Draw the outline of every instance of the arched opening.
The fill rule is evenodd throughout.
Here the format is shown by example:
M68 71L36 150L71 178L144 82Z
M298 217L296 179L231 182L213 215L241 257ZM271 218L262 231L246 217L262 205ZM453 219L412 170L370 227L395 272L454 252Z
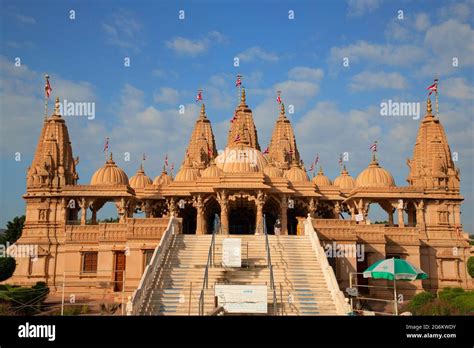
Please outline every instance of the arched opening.
M256 211L254 202L248 200L244 198L236 198L235 200L229 202L229 234L255 234L256 216Z
M295 235L297 234L298 222L297 217L306 217L308 213L308 209L306 204L303 201L299 200L294 200L294 204L292 209L290 203L287 212L287 223L288 235Z
M268 235L269 234L274 234L275 224L277 219L281 220L280 213L280 205L278 201L274 198L270 197L266 202L263 207L263 213L265 217L265 221Z
M191 203L185 203L184 207L182 209L178 207L178 217L182 218L183 220L182 226L183 228L183 234L194 234L196 233L197 221L197 212L196 208L193 207Z
M204 210L205 226L206 226L205 233L209 234L213 233L215 218L216 213L220 218L220 215L221 211L220 206L216 199L214 197L210 197L208 201L205 204ZM221 233L218 230L217 233Z

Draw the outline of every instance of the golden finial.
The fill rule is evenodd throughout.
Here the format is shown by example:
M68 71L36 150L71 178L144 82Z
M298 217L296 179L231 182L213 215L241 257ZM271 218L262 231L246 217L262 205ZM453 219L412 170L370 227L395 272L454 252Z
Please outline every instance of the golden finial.
M432 110L431 101L429 97L428 96L427 103L427 108L426 106L427 115L432 115Z
M323 175L324 175L323 169L321 165L318 173L318 174Z
M206 117L205 110L205 105L206 104L202 103L201 108L201 113L200 115L204 118Z
M110 153L109 160L112 161L113 161L113 155L111 151Z
M284 103L281 103L281 113L280 115L284 117L285 115L285 107Z
M241 100L241 104L245 104L246 102L246 97L245 88L242 87Z
M56 97L55 101L54 114L56 115L60 115L60 104L59 97Z

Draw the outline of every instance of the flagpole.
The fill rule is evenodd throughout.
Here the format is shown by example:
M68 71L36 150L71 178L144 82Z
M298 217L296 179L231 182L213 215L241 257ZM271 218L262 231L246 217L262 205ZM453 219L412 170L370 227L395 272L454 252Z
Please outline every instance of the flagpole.
M46 87L48 84L49 76L47 73L45 76L45 92L44 109L44 116L45 120L47 118L48 110L48 97L46 91Z

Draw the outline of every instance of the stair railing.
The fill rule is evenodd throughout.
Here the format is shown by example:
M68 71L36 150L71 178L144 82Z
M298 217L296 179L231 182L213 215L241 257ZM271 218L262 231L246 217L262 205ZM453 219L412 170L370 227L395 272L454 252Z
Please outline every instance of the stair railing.
M266 255L267 259L267 264L269 269L270 279L270 286L272 291L273 299L273 315L278 315L277 308L277 300L275 284L274 280L273 267L271 259L271 255L269 241L266 223L266 218L264 213L263 218L263 227L265 238Z
M200 316L204 315L204 295L205 291L208 287L209 268L214 265L215 247L215 236L218 229L222 235L222 227L220 223L218 215L216 213L214 221L214 227L211 239L211 243L209 249L207 261L204 273L203 283L199 299L199 314Z
M151 259L142 276L138 287L134 292L132 296L132 315L138 315L145 314L146 310L145 306L148 298L148 294L152 289L155 276L163 266L165 254L169 247L172 237L175 233L175 224L179 221L172 216L171 217L166 229L162 236L158 245L155 249Z
M341 291L334 272L328 261L325 253L318 236L316 232L313 227L312 220L309 214L304 224L305 235L309 235L311 242L313 251L315 252L319 262L320 262L323 274L330 291L331 295L336 307L337 315L347 315L351 311L350 306L347 302L342 291Z

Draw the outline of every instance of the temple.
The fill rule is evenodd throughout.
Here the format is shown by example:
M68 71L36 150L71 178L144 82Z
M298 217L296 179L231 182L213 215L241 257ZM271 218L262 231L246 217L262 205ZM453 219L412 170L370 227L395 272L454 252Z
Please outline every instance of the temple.
M338 178L330 180L320 167L318 174L310 178L301 159L293 129L283 104L276 118L269 146L262 153L251 110L246 101L246 91L242 89L240 102L235 109L227 137L227 147L218 154L211 122L203 104L194 126L181 167L174 177L164 168L154 180L147 175L143 164L137 163L138 171L130 178L114 161L112 153L104 165L95 172L88 184L81 184L66 123L59 111L59 98L52 116L45 119L33 161L27 173L26 188L26 224L17 245L38 244L38 260L19 258L11 283L31 285L40 280L47 282L53 294L61 291L65 277L69 285L77 289L86 288L91 296L107 293L111 296L124 292L129 296L138 287L141 277L172 217L177 219L177 231L184 235L210 235L215 216L220 217L222 235L262 235L266 225L269 235L274 234L274 226L280 222L282 243L285 236L304 237L304 221L310 221L323 246L334 243L347 246L363 246L363 256L327 257L340 289L349 287L349 272L361 272L377 260L390 257L404 258L427 273L430 278L400 285L400 292L409 298L421 290L434 291L449 286L472 288L472 282L465 268L471 248L461 222L460 174L453 161L447 137L438 117L433 115L429 98L426 105L426 114L419 125L412 158L408 160L408 186L398 186L389 171L383 168L384 156L367 158L368 166L353 177L344 165ZM96 216L106 203L114 203L117 210L117 222L99 222ZM369 220L369 210L374 204L380 206L386 214L383 224ZM368 284L373 281L359 277L358 282ZM91 286L91 279L99 285Z

